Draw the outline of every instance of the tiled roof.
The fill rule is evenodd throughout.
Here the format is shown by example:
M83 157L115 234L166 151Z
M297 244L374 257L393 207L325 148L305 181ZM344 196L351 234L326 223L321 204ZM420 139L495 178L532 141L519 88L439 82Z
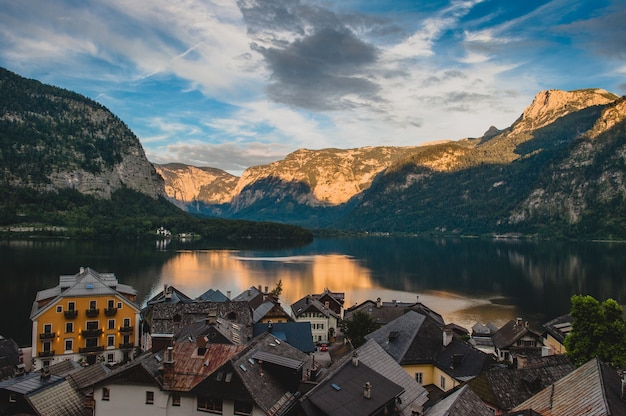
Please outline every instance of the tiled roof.
M75 275L60 277L60 284L56 287L43 290L37 293L31 312L31 319L33 319L42 312L54 304L53 299L61 297L99 296L106 295L118 296L131 307L139 311L137 305L126 296L129 296L134 299L138 292L130 286L119 283L116 277L111 273L99 273L89 268L81 268L80 272ZM47 300L51 300L40 308L38 303Z
M509 410L526 400L539 391L571 373L576 368L565 355L552 355L528 361L527 367L519 369L511 369L503 367L495 367L485 372L468 382L469 386L485 401L504 410Z
M397 405L402 415L410 416L414 406L422 406L428 401L428 394L425 388L412 377L388 354L373 340L370 340L356 350L358 360L383 376L397 384L403 387L404 391L400 396L401 402Z
M367 313L377 322L382 325L390 322L399 317L410 310L420 313L434 320L438 325L442 326L445 324L441 315L435 312L426 306L419 302L415 303L393 301L391 302L379 302L368 300L367 301L349 308L344 312L344 319L347 320L351 319L351 315L358 311Z
M367 340L371 339L377 342L396 362L401 363L404 361L406 355L421 329L424 324L426 317L413 311L410 311L376 330L365 337ZM441 342L443 336L439 335L438 342ZM429 352L428 357L435 356Z
M339 316L332 310L328 308L318 300L311 296L305 296L291 305L292 315L295 317L299 317L301 314L309 312L318 312L322 314L328 318L328 317L332 316L339 319Z
M495 359L491 355L487 354L460 340L454 339L447 346L443 346L435 358L434 363L447 374L460 381L467 381L475 377L495 363Z
M480 398L466 385L464 385L427 410L423 415L428 416L468 415L477 416L493 416L493 414Z
M541 334L534 331L520 321L510 320L495 333L492 337L493 342L496 347L500 349L506 348L511 346L519 339L526 335L532 336L537 339L541 339Z
M572 329L572 317L568 314L556 318L544 324L543 325L547 332L555 338L559 343L563 344L565 338L569 333Z
M578 416L622 416L626 415L626 402L622 397L622 382L617 372L597 358L591 360L568 375L555 382L514 408L513 411L531 409L545 416L573 415Z
M61 382L53 384L47 388L43 389L31 394L27 395L27 399L31 405L40 415L53 416L64 416L68 415L79 416L86 416L91 414L85 406L85 397L75 390L67 380L62 380Z
M75 389L80 390L89 386L95 382L107 376L112 371L103 363L98 363L75 369L66 375L66 379L72 384Z
M267 323L256 323L253 327L253 337L256 337L266 332L271 332L271 334L280 340L288 343L299 350L305 353L315 352L316 348L312 340L311 325L307 322L286 322L282 323L272 323L271 331L268 330L269 324Z
M197 298L199 300L215 302L228 302L231 300L219 290L209 289L204 293Z
M370 368L364 364L360 363L356 366L350 364L344 365L341 369L318 385L306 396L306 400L325 415L342 416L360 415L364 416L376 414L382 407L390 402L394 402L396 397L400 396L404 389L400 386ZM364 385L369 382L371 386L371 395L369 399L364 396Z

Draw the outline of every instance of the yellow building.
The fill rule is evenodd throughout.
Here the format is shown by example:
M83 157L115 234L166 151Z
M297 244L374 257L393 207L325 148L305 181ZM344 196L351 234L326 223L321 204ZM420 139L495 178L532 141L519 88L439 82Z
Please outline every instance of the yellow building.
M36 295L31 314L32 326L32 356L35 369L69 359L81 362L92 363L103 361L112 365L132 359L138 346L140 310L135 303L137 292L133 287L119 283L113 273L99 273L88 268L81 268L77 275L60 276L58 286L40 291Z

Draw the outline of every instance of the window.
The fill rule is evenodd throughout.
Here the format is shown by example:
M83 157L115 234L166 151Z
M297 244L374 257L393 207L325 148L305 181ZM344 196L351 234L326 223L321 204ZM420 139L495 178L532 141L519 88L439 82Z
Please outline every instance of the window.
M117 305L117 309L121 309L122 307L122 302L118 302Z
M98 338L96 337L85 338L85 344L87 348L91 348L99 346L98 345Z
M48 334L52 332L52 324L44 324L44 333Z
M108 354L107 355L107 362L110 363L114 363L115 359L114 361L114 354L112 353Z
M110 389L107 387L103 387L102 390L102 400L105 401L109 401L110 397Z
M73 322L66 322L66 326L65 331L67 333L73 333L74 331Z
M107 346L110 347L114 347L115 345L115 335L108 335L107 338Z
M218 398L202 396L198 396L198 401L197 410L207 412L222 414L222 399Z
M60 313L64 310L62 310L62 306L58 305L56 308L56 312L59 313Z
M419 372L417 373L415 373L415 379L417 383L423 384L423 373Z
M50 352L51 350L51 343L49 341L45 341L44 343L43 341L43 352Z
M124 334L123 337L123 343L125 344L129 344L130 342L130 335L126 334Z
M73 350L73 339L66 339L65 342L65 351L68 352L72 352Z
M95 300L91 300L89 303L89 309L93 310L97 308L97 302Z
M440 381L440 385L441 389L445 391L446 390L445 383L446 385L445 381L446 381L444 376L441 376Z
M16 395L15 393L11 393L10 395L9 393L9 397L8 399L10 403L15 403L17 400Z
M109 319L108 322L108 329L115 329L115 320L113 319Z
M146 399L145 403L148 404L153 404L154 402L154 392L152 391L146 391Z
M179 407L181 404L181 397L179 393L173 393L172 396L172 406L174 406Z
M114 307L114 300L108 300L108 309L113 309Z
M86 324L86 329L89 330L95 330L99 329L99 321L87 321Z
M253 404L249 402L239 401L236 400L234 403L234 414L237 415L243 415L247 416L252 414L253 406Z
M68 302L68 311L74 311L75 309L75 302Z
M124 318L123 322L123 326L125 327L129 327L131 326L130 322L130 318Z

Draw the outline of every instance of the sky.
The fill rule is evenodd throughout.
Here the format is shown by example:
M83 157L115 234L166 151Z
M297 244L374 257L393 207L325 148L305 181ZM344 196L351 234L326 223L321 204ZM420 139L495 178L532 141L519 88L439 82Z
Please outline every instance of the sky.
M350 148L369 146L407 146L481 136L491 125L501 129L513 124L540 90L602 88L621 96L626 94L626 0L225 0L0 0L0 65L20 75L83 94L105 106L123 120L139 138L149 160L154 163L176 162L222 169L238 176L247 167L278 161L297 149Z

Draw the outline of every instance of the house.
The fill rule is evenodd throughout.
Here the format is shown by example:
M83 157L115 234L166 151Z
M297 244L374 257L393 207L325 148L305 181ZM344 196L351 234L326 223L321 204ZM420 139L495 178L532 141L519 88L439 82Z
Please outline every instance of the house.
M296 322L306 322L310 324L314 342L327 341L334 338L341 317L326 305L330 304L329 300L324 304L309 294L291 305L291 311Z
M531 356L542 356L543 339L542 335L529 327L528 322L523 323L521 317L515 320L511 320L499 329L492 337L496 355L498 360L513 363L518 355Z
M424 315L411 310L375 331L364 338L374 340L390 355L412 376L422 385L434 384L444 392L448 391L478 375L494 363L493 357L475 348L466 342L454 337L451 329L445 330L429 315Z
M486 416L493 416L493 414L489 409L471 389L466 384L459 387L437 403L430 407L424 412L424 416L436 416L459 415Z
M571 373L576 368L565 355L551 355L543 357L529 357L526 361L518 357L518 368L511 369L504 366L496 366L484 372L471 380L467 383L492 411L496 415L501 415L528 399L538 392Z
M231 300L238 302L247 302L251 308L253 310L259 307L266 299L268 290L266 285L264 293L261 289L260 285L257 287L252 286Z
M543 343L546 347L548 347L551 354L564 354L567 352L564 344L564 339L572 330L572 317L568 314L556 318L544 324Z
M313 294L312 297L317 300L321 303L327 308L333 311L337 316L341 317L343 313L343 307L345 299L345 292L332 292L326 287L323 292L319 294Z
M626 402L624 398L624 383L616 371L600 360L596 358L591 360L564 377L556 381L514 408L513 411L519 411L531 409L542 415L569 415L573 416L592 415L604 415L621 416L626 415Z
M305 322L284 322L282 323L256 323L253 327L253 338L255 338L263 333L268 332L281 341L286 342L292 346L305 353L311 353L317 351L312 339L311 326Z
M44 366L41 371L24 374L0 382L0 414L61 416L66 415L87 416L91 414L84 396L76 390L70 382L64 376L69 369L76 369L77 365L74 361L68 360L66 365L64 362L51 366Z
M385 325L409 311L414 311L429 317L440 326L443 327L445 323L441 315L419 302L419 295L418 302L411 303L409 302L400 302L393 300L390 302L383 302L380 297L375 301L369 300L349 308L344 312L344 320L350 320L352 315L356 312L360 312L367 313L376 322L381 325Z
M79 273L60 277L58 286L40 291L36 294L31 313L32 327L32 358L37 369L68 359L94 364L98 358L112 364L127 361L135 355L139 344L139 335L140 311L136 304L136 289L120 283L113 273L99 273L89 268L80 268Z
M253 323L284 322L293 322L293 319L289 313L283 308L279 302L273 299L267 299L253 311Z
M305 375L305 369L311 365L309 356L286 343L279 340L270 333L265 332L252 340L238 355L232 358L195 387L193 391L197 398L196 411L227 415L282 415L296 403L298 389Z
M128 414L139 415L171 415L194 414L199 398L191 392L195 387L243 349L243 346L216 344L209 344L200 339L193 342L188 341L178 342L172 346L158 352L145 354L134 361L113 371L105 377L92 383L95 415Z
M189 328L194 328L193 336L213 334L216 338L222 340L214 342L225 342L240 345L244 344L250 340L252 335L252 311L246 301L214 302L196 301L195 302L159 303L153 305L151 314L152 318L150 334L146 335L147 340L146 347L151 346L155 337L163 338L165 336L175 339L181 339L181 334L188 337Z
M499 329L496 325L491 322L484 324L478 322L472 326L471 338L474 344L478 348L484 351L493 352L494 348L492 337Z

